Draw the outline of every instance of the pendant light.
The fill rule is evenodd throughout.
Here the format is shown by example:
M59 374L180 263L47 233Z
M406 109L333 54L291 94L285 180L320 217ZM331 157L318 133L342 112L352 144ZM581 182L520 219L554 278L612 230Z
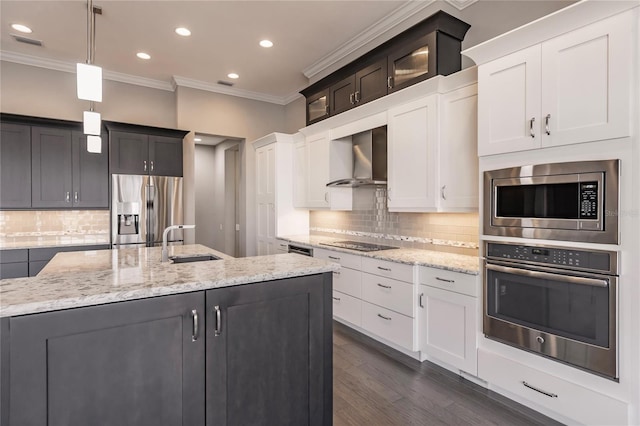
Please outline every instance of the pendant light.
M91 101L89 111L84 111L83 116L83 128L84 132L87 136L87 151L94 153L101 153L101 117L100 113L94 111L95 102L102 102L102 68L94 65L93 64L95 57L95 17L96 13L101 14L101 8L93 8L93 0L87 0L87 59L86 64L80 63L77 64L77 94L79 99Z

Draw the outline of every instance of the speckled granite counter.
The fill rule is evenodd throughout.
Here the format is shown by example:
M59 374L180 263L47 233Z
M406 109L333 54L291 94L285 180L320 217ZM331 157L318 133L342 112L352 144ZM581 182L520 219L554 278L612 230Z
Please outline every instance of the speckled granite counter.
M31 235L4 237L0 237L0 250L9 249L28 249L54 247L67 246L93 245L104 244L110 244L110 234L61 234L59 235Z
M302 235L298 236L286 236L278 237L279 239L312 247L337 251L401 263L431 267L473 275L479 275L480 261L478 257L428 250L399 248L372 252L362 252L331 246L323 245L323 243L333 242L347 239L349 238L337 238L315 235Z
M337 270L340 266L321 260L293 254L285 254L247 258L233 258L200 245L170 246L170 255L211 253L225 258L221 260L176 264L160 262L161 248L106 250L86 252L59 253L38 277L0 280L0 317L6 317L166 295L315 274Z

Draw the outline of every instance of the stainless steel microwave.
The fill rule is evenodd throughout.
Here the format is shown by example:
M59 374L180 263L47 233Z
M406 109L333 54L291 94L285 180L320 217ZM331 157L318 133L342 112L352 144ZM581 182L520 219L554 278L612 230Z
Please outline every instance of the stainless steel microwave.
M619 196L620 160L591 161L531 165L484 172L484 187L483 234L491 235L567 241L619 244Z

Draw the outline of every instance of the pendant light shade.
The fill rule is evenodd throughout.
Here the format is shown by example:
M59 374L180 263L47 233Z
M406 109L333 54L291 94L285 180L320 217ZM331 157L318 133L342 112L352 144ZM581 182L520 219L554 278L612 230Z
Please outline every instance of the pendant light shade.
M100 135L101 131L101 114L97 112L91 111L84 111L83 116L84 134L89 135Z
M77 95L79 99L98 102L102 102L102 68L94 65L85 64L81 63L77 63Z
M87 135L87 151L90 153L101 153L101 151L102 141L100 136L92 135Z

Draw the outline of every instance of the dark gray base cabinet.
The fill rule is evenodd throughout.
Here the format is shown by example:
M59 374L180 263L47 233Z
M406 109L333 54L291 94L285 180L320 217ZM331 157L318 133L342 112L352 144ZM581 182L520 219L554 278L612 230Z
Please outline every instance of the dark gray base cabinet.
M169 425L329 425L332 421L332 390L331 273L211 290L3 319L0 323L1 330L0 399L2 426Z

